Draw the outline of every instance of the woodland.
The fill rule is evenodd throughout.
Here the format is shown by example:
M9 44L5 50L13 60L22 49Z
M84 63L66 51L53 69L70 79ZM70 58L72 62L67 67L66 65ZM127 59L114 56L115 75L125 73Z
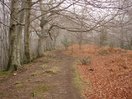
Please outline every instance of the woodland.
M0 0L0 99L132 99L132 0ZM9 91L7 94L7 89Z

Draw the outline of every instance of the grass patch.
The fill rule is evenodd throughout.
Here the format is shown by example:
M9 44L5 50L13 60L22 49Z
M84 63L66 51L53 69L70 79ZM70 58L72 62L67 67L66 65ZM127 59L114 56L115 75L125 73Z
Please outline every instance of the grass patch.
M49 58L55 58L55 55L54 54L50 52L51 53L46 53L45 52L44 57Z
M48 67L48 65L46 64L44 64L40 66L42 67L40 68L44 69Z
M5 71L1 71L0 73L0 77L3 78L8 77L10 74L10 72Z
M2 98L4 95L4 93L2 92L0 92L0 98L2 99Z
M92 93L92 85L90 80L84 81L81 76L79 72L80 71L78 71L76 66L78 65L76 64L73 66L74 70L74 76L73 83L78 90L79 88L79 92L80 90L81 95L85 97L83 94L83 90L86 89L88 89L90 93L91 91Z
M16 84L17 89L18 88L22 88L23 86L23 84L21 82L20 84Z
M40 75L46 73L47 74L51 74L52 75L56 74L61 70L59 68L55 66L50 68L51 69L45 69L49 66L46 65L43 65L42 67L42 71L38 70L32 73L31 74L32 77Z
M15 87L18 88L22 88L23 86L22 82L18 81L15 83Z
M56 74L61 70L57 67L55 66L50 69L45 71L45 73L52 74Z
M34 97L42 94L50 90L50 86L43 84L41 85L39 85L32 90L34 91L30 94L32 94L32 97Z
M84 82L82 80L82 78L81 78L76 66L77 66L76 63L73 67L74 73L73 74L74 78L73 79L73 83L78 90L79 88L80 94L81 92L82 91L84 86Z
M54 71L48 70L46 71L45 72L45 73L52 74L56 74Z
M79 88L81 91L83 87L83 82L78 72L76 71L74 74L74 78L73 82L77 88Z
M43 61L44 64L46 64L50 62L51 61L47 58L46 57Z
M31 74L32 77L38 76L43 74L44 72L43 68L42 70L37 70L32 73Z
M32 77L33 75L33 77L38 75L40 73L37 71L31 74Z

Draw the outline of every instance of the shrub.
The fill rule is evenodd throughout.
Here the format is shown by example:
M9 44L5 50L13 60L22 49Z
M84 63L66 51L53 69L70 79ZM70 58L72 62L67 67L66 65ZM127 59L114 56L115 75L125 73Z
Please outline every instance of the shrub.
M70 40L69 42L67 38L63 38L65 39L61 41L61 42L65 48L66 51L70 45Z
M80 61L82 65L87 65L91 64L91 57L89 56L88 56L81 58Z

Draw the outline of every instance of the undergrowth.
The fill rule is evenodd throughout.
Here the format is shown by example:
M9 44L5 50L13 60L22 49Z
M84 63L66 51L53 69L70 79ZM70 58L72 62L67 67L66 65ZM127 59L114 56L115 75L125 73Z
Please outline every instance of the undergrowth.
M81 65L87 65L91 64L91 57L90 56L86 56L80 59Z

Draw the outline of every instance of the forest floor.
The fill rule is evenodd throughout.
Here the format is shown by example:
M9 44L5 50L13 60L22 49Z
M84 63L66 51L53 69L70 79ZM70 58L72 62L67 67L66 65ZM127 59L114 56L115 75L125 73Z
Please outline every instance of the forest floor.
M24 67L11 75L7 76L7 73L1 73L0 78L0 99L82 99L80 93L75 85L74 80L74 73L75 71L73 67L74 59L71 57L62 53L62 51L54 51L52 52L46 53L44 57L39 58L33 61L32 63L24 65Z
M78 62L76 64L77 71L79 72L80 77L83 82L83 86L82 93L84 97L85 95L85 99L132 99L132 51L128 50L124 50L119 48L101 47L93 45L83 45L81 49L80 50L78 45L73 45L75 46L71 46L68 51L64 52L68 55L78 58ZM86 62L87 64L84 63Z
M47 52L44 57L39 58L33 61L32 63L23 65L23 68L14 73L9 75L7 71L7 74L6 72L0 73L0 99L132 99L132 51L128 50L124 50L119 48L101 47L100 47L93 45L83 45L81 50L78 45L74 45L69 47L68 50L64 51L60 50L57 51ZM88 64L82 64L83 62L85 63L86 62Z

